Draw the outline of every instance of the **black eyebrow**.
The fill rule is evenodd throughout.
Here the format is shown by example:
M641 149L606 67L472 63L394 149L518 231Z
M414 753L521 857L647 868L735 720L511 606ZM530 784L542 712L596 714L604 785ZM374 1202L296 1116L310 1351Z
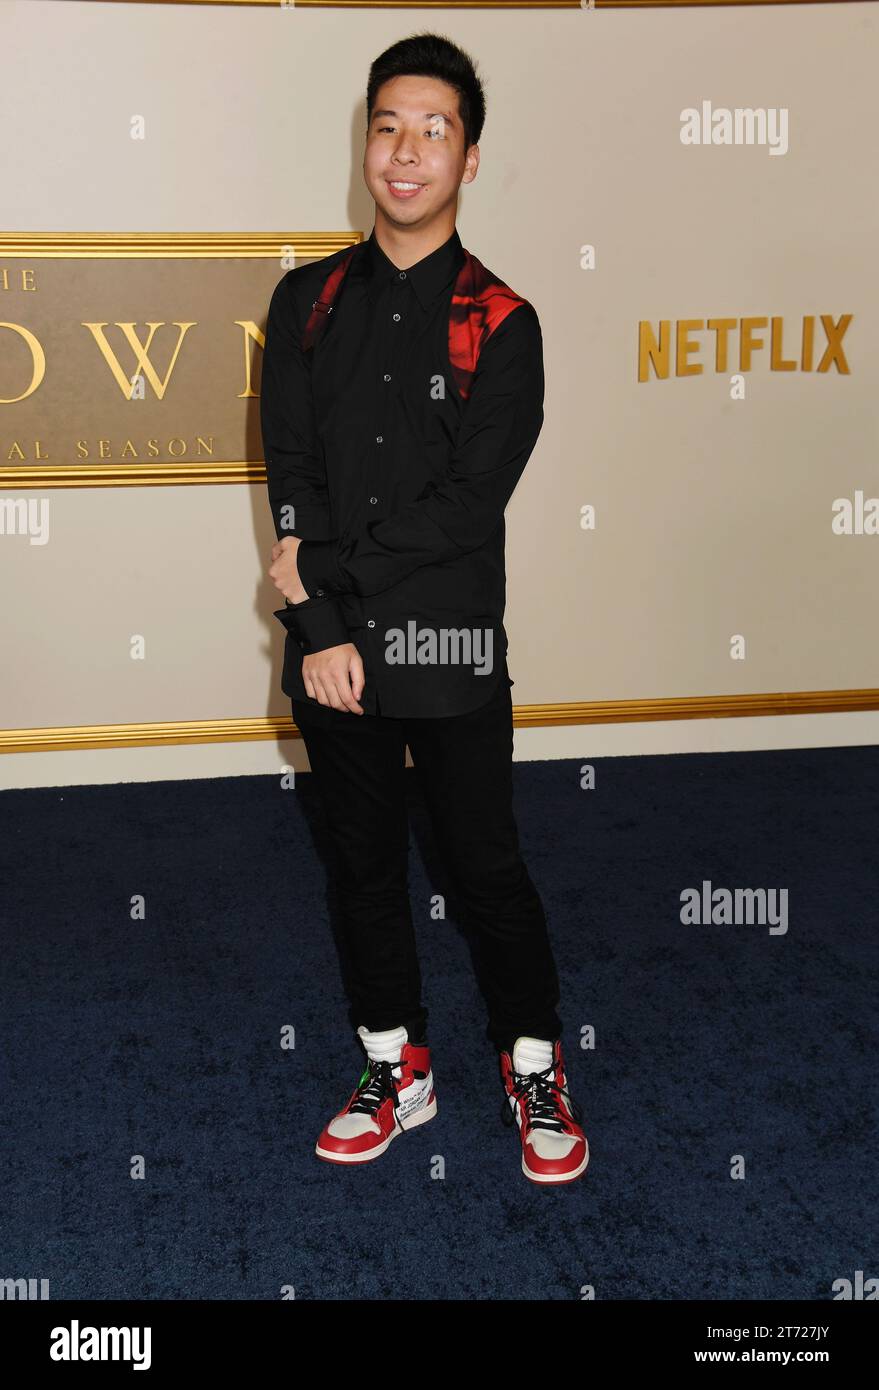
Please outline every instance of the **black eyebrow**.
M456 124L454 120L448 113L425 113L422 119L432 119L436 117L440 117L452 125ZM374 111L372 119L389 116L393 117L397 117L399 113L389 109L381 109Z

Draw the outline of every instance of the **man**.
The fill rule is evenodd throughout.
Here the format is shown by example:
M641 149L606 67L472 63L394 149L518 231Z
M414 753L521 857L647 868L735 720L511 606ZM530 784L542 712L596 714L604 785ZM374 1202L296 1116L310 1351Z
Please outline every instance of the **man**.
M558 981L541 902L521 857L512 804L512 711L505 630L504 509L529 458L543 422L544 379L540 323L534 309L463 248L455 226L458 189L476 178L485 107L482 87L469 57L443 36L417 35L396 43L373 63L368 82L364 178L375 203L375 224L368 241L287 273L273 294L267 323L261 394L261 418L269 497L278 537L268 574L288 603L277 615L288 631L282 684L304 739L334 844L350 1022L363 1044L368 1064L347 1103L323 1129L315 1153L328 1162L355 1163L376 1159L399 1134L434 1117L436 1102L408 889L405 753L408 744L463 916L474 930L477 971L489 1014L487 1035L498 1048L505 1123L519 1123L523 1172L535 1182L570 1182L585 1170L589 1151L569 1089L561 1047Z

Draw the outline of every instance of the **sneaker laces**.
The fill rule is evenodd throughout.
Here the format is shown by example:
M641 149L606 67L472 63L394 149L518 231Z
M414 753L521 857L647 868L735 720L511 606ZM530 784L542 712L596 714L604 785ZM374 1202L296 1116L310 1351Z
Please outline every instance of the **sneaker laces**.
M507 1127L512 1126L515 1120L515 1107L510 1104L511 1099L521 1103L528 1098L528 1127L546 1129L559 1133L567 1132L569 1125L562 1116L561 1095L565 1098L570 1110L569 1120L579 1125L582 1115L581 1110L573 1101L566 1087L560 1087L554 1077L554 1060L546 1069L525 1074L512 1071L512 1093L508 1092L505 1085L501 1120Z
M399 1105L399 1099L395 1083L399 1078L392 1077L393 1068L402 1065L400 1061L396 1061L368 1059L368 1063L357 1087L357 1098L349 1107L349 1113L364 1113L374 1118L379 1107L388 1096L392 1098L395 1115Z

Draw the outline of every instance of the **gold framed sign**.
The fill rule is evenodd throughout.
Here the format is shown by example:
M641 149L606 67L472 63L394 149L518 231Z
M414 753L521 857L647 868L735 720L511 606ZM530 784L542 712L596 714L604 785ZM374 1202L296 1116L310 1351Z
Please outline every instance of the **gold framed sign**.
M362 232L280 233L25 233L0 235L0 489L265 482L258 409L266 315L274 286L301 259L320 258L363 239Z

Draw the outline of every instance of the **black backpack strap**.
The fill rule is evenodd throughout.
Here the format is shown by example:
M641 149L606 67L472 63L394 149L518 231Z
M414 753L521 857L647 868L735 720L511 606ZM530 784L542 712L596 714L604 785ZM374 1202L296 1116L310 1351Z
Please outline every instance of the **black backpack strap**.
M303 333L302 344L303 353L313 348L324 329L331 313L343 281L351 262L356 245L347 249L347 253L341 257L325 281L319 296L313 303L312 310Z
M527 302L489 270L465 248L464 257L456 280L450 307L449 334L449 358L456 384L462 397L467 400L482 346L512 310Z

